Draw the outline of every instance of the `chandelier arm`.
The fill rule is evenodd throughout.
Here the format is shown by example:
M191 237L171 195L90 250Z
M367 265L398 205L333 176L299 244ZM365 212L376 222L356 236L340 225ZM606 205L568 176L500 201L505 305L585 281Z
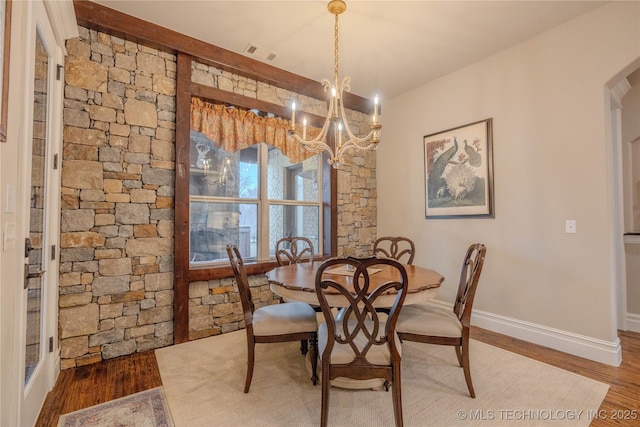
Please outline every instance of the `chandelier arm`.
M355 136L347 141L344 145L351 142L359 148L362 149L371 149L368 147L373 147L377 145L377 142L372 141L372 137L376 135L377 130L373 129L367 135L361 138Z
M343 120L344 129L347 134L348 138L347 139L347 143L355 139L358 139L352 132L346 116L343 99L344 99L343 93L346 87L347 91L350 87L350 77L348 76L343 79L340 88L340 99L339 104L340 116ZM367 139L368 137L363 138Z
M317 152L326 151L330 152L333 155L332 151L329 145L328 145L318 138L313 140L309 141L304 140L297 135L294 134L293 136L295 140L302 144L304 148L308 150Z
M363 137L357 137L352 131L349 123L348 123L343 101L343 97L344 91L348 91L350 88L350 77L346 76L342 81L339 94L341 95L339 105L340 113L343 120L344 129L348 137L347 142L343 143L343 146L353 142L356 148L364 150L372 149L378 143L377 139L379 136L379 128L373 129L370 133ZM361 144L371 140L373 138L372 142L365 146L361 145Z
M351 139L344 143L339 151L342 152L346 151L348 149L356 149L364 151L374 149L377 147L378 142L370 142L371 138L376 134L376 130L372 130L366 137L360 138L354 137L356 138Z
M329 126L331 122L331 117L333 113L333 103L329 102L328 112L322 127L319 133L315 138L310 140L304 139L298 135L292 126L290 133L297 141L305 146L309 146L318 144L322 144L327 147L329 146L325 143L323 141L328 131ZM325 91L329 88L330 84L327 79L323 79L322 83L323 83L325 87Z
M332 86L331 82L326 78L323 78L321 81L322 86L323 84L324 92L330 92L330 90Z

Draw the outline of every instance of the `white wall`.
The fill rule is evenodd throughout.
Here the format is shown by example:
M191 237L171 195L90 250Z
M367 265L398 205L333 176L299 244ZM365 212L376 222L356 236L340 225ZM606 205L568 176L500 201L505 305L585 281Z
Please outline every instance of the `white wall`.
M519 330L521 336L557 348L614 364L619 353L614 310L610 237L613 211L609 189L612 173L609 168L611 150L607 145L608 92L604 86L617 73L640 56L640 2L615 2L575 19L516 46L389 101L385 109L383 139L378 152L379 235L405 235L415 239L417 252L415 264L433 267L446 276L440 298L453 301L462 258L467 245L477 241L487 244L487 257L474 309L491 319L481 326L511 324L511 331ZM493 117L495 200L495 219L424 219L423 135ZM565 234L566 219L577 220L577 234ZM567 341L579 341L581 350L565 346ZM589 354L591 346L598 347L599 355Z

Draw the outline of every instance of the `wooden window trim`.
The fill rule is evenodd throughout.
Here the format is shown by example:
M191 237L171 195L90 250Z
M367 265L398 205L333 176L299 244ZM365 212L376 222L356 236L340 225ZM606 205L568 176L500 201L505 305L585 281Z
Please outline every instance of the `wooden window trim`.
M191 268L189 254L190 234L189 196L190 133L191 101L192 97L200 97L214 102L225 103L244 108L270 112L286 117L291 113L288 108L191 82L192 55L179 52L177 56L176 133L175 222L174 245L174 270L176 281L174 289L175 311L174 339L176 343L188 341L188 331L189 283L195 281L215 280L234 276L231 267L227 265L196 268ZM337 254L337 171L323 161L323 183L329 191L328 198L323 201L324 219L322 232L324 249L323 258ZM276 261L263 261L245 263L248 274L263 274L277 266ZM310 115L310 121L321 125L323 118L316 115Z

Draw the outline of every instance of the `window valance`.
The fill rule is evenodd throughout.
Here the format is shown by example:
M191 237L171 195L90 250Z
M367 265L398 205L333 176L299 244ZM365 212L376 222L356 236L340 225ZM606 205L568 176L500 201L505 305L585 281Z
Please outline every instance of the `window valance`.
M289 135L287 131L290 125L288 121L280 118L272 117L262 117L250 111L218 104L209 103L193 96L191 104L191 129L202 133L219 147L228 152L234 152L262 142L266 143L277 148L295 164L300 162L316 154L307 151ZM307 126L307 134L310 136L318 133L319 129Z

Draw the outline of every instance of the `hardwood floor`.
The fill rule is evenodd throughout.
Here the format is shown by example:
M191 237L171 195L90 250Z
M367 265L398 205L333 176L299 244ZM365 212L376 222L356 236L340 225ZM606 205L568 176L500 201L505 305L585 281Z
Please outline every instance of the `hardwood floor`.
M61 372L52 391L48 394L36 423L38 427L56 427L60 415L102 403L162 385L154 351L149 351L68 370Z
M640 426L640 333L622 331L618 333L622 348L622 363L618 368L585 359L478 328L472 328L471 334L472 338L546 363L610 385L609 390L597 413L602 417L592 420L591 427L626 426Z
M619 331L619 335L622 345L623 361L620 367L614 367L591 361L485 330L473 327L472 338L608 384L610 388L598 412L603 418L592 420L591 427L622 426L640 426L640 333ZM150 351L61 372L53 390L49 393L36 423L37 427L57 426L59 415L159 386L161 381L154 352Z

